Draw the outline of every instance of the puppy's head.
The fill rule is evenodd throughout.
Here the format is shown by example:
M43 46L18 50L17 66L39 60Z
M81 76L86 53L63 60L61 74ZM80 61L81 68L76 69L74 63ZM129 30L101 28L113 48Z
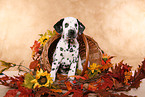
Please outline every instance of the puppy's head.
M78 34L82 34L85 28L85 27L78 19L71 17L68 17L64 18L59 21L54 25L54 29L60 34L62 34L62 37L67 40L71 39L72 40L76 38Z

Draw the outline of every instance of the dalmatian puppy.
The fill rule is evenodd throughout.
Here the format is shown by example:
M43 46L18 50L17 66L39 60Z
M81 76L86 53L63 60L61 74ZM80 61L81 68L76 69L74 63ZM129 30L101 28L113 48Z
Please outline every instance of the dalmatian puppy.
M71 76L75 75L76 69L77 67L79 70L83 70L82 64L81 63L81 59L79 55L79 44L77 40L77 36L83 33L85 26L77 19L73 17L68 17L64 18L59 21L54 25L54 29L60 34L61 34L61 38L57 44L56 49L53 55L53 60L50 74L53 79L53 81L55 81L56 75L57 72L61 74ZM70 77L70 80L74 80L74 77Z

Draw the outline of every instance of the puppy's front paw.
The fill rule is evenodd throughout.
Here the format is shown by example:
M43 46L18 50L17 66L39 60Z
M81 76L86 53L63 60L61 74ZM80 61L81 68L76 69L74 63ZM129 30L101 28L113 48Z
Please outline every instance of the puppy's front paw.
M70 77L70 80L73 81L74 79L74 77Z
M51 76L54 83L56 76L54 72L50 72L50 78Z

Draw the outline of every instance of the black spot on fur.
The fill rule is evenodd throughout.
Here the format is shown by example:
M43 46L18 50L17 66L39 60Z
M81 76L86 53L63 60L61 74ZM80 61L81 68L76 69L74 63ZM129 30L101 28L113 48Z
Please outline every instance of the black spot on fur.
M76 45L73 45L74 48L76 48Z
M74 56L74 54L71 55Z
M73 52L73 48L72 49L71 47L70 52Z
M61 53L60 56L63 56L63 53Z
M66 59L69 60L69 58Z
M51 69L52 71L56 69L54 68Z
M64 38L64 34L62 37Z
M60 51L63 51L63 49L64 48L60 47Z

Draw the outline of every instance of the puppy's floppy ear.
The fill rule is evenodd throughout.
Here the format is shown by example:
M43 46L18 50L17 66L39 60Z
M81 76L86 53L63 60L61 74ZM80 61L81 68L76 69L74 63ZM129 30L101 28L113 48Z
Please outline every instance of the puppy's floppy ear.
M62 19L59 21L53 26L57 33L58 32L60 34L61 34L63 30L62 25L62 24L64 20L65 19Z
M77 18L78 24L78 28L79 26L78 31L79 29L79 34L82 34L85 28L85 27Z

